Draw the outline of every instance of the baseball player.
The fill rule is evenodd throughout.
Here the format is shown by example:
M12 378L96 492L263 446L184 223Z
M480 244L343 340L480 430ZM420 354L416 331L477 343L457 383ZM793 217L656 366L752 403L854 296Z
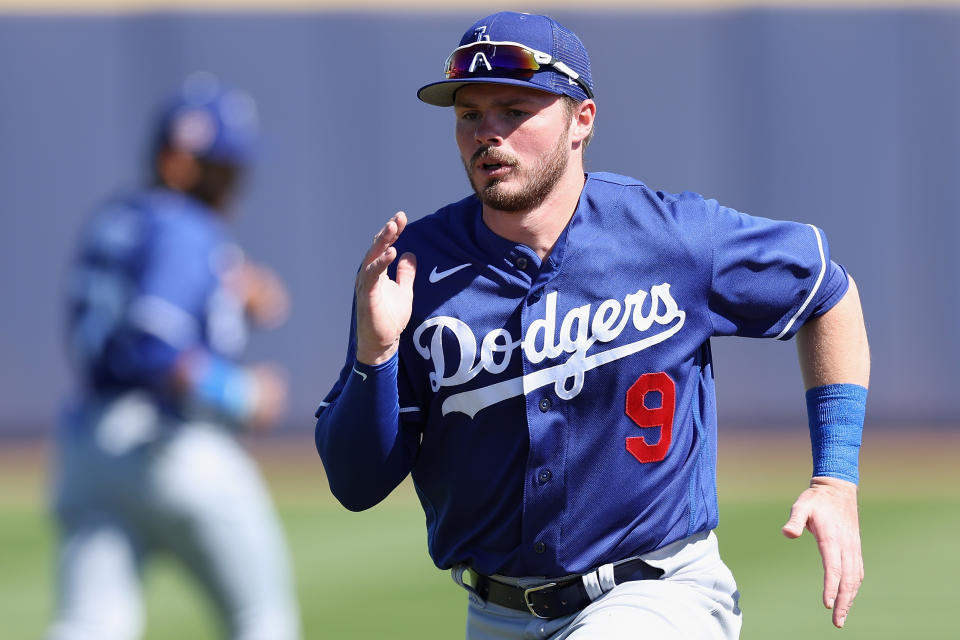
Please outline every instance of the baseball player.
M232 198L252 158L257 135L257 113L250 95L221 87L212 74L191 75L160 117L154 149L155 186L114 199L98 210L84 231L69 282L68 323L70 349L82 383L81 396L69 412L58 434L59 461L55 508L60 531L58 600L47 638L117 640L139 638L144 628L140 578L147 558L159 551L171 553L208 593L229 639L291 640L299 637L299 616L282 530L256 465L236 440L239 430L267 428L281 416L287 387L281 371L268 364L244 366L237 362L247 336L248 324L271 327L283 321L289 304L284 286L270 270L248 261L225 228Z
M411 224L400 211L380 229L359 268L346 364L317 412L316 443L334 495L350 510L366 509L382 500L410 473L426 514L429 553L469 594L466 636L475 640L538 638L737 638L741 624L736 585L717 550L716 444L717 428L710 338L727 335L788 339L797 336L810 416L814 463L812 483L795 504L783 533L797 538L805 527L816 537L825 567L824 601L842 627L863 575L856 500L857 464L869 369L865 331L855 284L831 258L823 232L815 226L748 216L693 193L667 194L635 179L608 173L584 173L583 157L597 113L587 51L572 32L546 16L500 12L471 25L446 61L445 78L422 87L417 96L428 104L453 107L457 145L474 194Z

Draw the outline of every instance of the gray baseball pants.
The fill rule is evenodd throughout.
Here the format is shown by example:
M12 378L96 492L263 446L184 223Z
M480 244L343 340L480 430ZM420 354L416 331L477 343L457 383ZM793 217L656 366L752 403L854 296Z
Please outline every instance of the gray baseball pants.
M734 640L740 636L741 616L738 604L739 594L732 574L720 558L716 537L713 532L704 532L676 542L652 553L641 556L647 563L665 570L661 580L641 580L619 584L592 602L577 614L551 620L538 619L531 614L485 602L473 593L469 594L466 640ZM536 585L538 581L518 579L517 584ZM455 569L454 580L464 586Z
M256 466L232 433L217 425L202 423L167 423L145 396L134 393L97 405L88 405L63 426L58 438L58 475L55 485L55 510L60 529L58 568L59 587L55 616L46 636L50 640L132 640L142 635L144 624L141 577L146 558L157 551L170 552L210 595L228 637L234 640L294 640L299 637L299 615L285 541L273 506Z

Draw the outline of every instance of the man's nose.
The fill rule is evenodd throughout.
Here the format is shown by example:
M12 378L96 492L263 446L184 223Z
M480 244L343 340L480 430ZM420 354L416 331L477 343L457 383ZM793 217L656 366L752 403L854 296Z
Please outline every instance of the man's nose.
M475 132L475 139L478 144L490 144L499 145L502 141L503 137L492 118L488 117L483 117L478 120Z

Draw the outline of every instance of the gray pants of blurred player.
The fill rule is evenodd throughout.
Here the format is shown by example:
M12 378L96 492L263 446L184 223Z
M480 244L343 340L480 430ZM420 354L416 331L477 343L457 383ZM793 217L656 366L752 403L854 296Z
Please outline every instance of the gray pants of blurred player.
M642 580L620 584L591 603L578 614L551 620L538 619L531 614L484 602L472 592L469 597L466 638L473 640L734 640L739 637L741 621L736 584L730 571L720 559L715 534L704 532L674 543L655 552L641 556L651 565L664 569L661 580ZM534 580L518 581L529 587L544 582ZM454 570L454 579L462 584Z
M166 423L143 395L131 394L78 412L59 433L59 474L56 485L56 514L61 530L59 557L59 589L55 619L48 632L48 640L131 640L141 636L144 625L141 576L144 562L153 551L166 551L176 557L210 595L223 622L227 637L237 640L292 640L299 637L299 616L284 538L276 514L255 464L230 432L216 425L201 423Z

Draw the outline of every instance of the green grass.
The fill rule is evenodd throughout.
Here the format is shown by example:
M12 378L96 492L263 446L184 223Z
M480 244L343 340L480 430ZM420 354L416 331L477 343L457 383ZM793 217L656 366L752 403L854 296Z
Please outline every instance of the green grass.
M422 514L405 500L399 500L401 505L386 504L368 512L354 514L330 504L314 507L296 505L282 508L282 516L294 557L297 583L302 610L304 638L451 638L463 635L463 598L447 574L436 569L427 558ZM216 627L197 590L192 586L185 592L183 574L171 562L160 563L150 575L148 588L149 640L216 637Z
M923 460L901 461L896 482L872 478L860 498L867 577L844 631L836 631L821 603L822 574L816 548L809 534L791 542L779 533L796 493L792 488L798 477L792 458L762 470L763 487L741 480L737 465L721 465L721 507L720 543L723 554L738 580L744 614L743 640L838 637L844 640L909 638L932 640L958 637L955 615L958 569L955 549L960 523L960 487L948 453L940 454L947 462L933 470ZM288 465L278 453L264 459L293 552L305 638L410 639L425 640L463 638L465 598L446 573L435 569L427 557L423 516L408 484L377 508L356 515L338 506L329 495L318 464L306 450ZM15 640L40 638L53 603L52 556L54 536L43 502L43 467L36 459L33 464L0 465L0 638ZM157 562L147 574L148 640L216 638L216 627L200 592L171 563ZM931 484L937 473L953 473Z
M38 504L36 508L0 508L0 620L4 629L0 633L0 637L16 640L30 638L37 638L50 608L53 534L44 512Z
M944 502L861 501L861 522L866 577L842 633L832 628L829 611L822 606L823 573L814 541L808 532L798 540L786 540L779 531L787 516L787 505L779 503L744 504L728 503L721 505L721 526L718 530L722 554L736 576L741 593L741 607L744 613L742 639L779 638L822 638L837 632L842 640L915 638L929 640L958 637L955 613L957 590L956 532L960 529L960 500Z

